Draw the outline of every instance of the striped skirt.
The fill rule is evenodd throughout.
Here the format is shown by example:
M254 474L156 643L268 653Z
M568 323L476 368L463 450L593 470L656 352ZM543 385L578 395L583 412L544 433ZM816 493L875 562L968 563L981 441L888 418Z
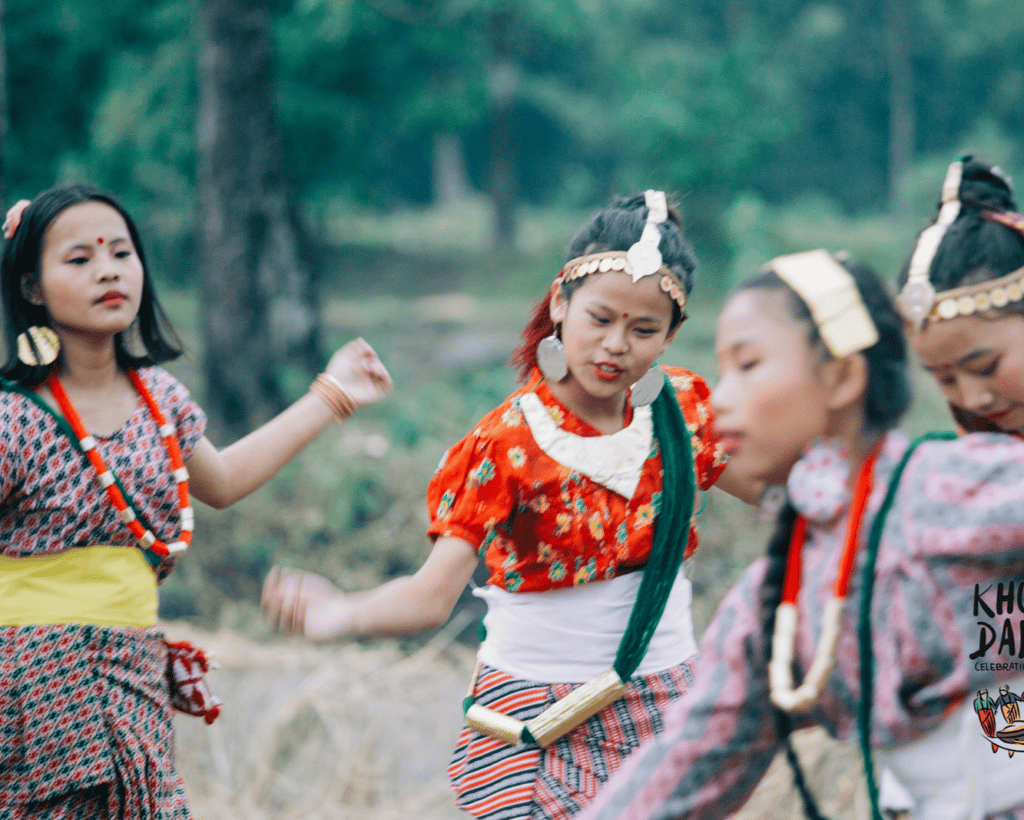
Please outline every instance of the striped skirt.
M662 712L691 687L695 658L691 658L676 667L628 681L626 695L544 749L531 745L514 746L464 727L447 770L459 807L477 817L489 820L563 820L577 814L614 772L633 749L662 731ZM573 684L542 684L524 681L485 665L481 670L474 695L475 702L526 722L576 688Z

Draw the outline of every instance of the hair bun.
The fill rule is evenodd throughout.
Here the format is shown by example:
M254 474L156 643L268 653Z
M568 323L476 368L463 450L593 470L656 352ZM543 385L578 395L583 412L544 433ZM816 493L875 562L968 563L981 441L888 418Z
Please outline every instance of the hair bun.
M1003 211L1016 211L1010 179L1000 168L989 165L971 156L964 156L963 161L963 174L960 190L960 201L964 207Z

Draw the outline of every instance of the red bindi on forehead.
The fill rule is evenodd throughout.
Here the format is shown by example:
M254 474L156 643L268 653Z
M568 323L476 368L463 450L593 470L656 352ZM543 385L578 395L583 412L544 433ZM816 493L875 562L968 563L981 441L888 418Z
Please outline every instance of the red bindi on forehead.
M623 313L623 318L628 318L629 316L629 314L627 313Z
M103 237L98 237L97 240L96 239L98 245L102 245L104 241Z

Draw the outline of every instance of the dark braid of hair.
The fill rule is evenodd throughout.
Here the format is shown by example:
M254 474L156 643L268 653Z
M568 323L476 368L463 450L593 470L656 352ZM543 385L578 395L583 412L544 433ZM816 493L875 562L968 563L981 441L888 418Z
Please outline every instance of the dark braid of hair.
M946 231L931 263L929 279L938 292L1001 277L1024 266L1024 236L1013 229L985 218L984 211L1013 212L1016 207L1008 180L989 165L968 156L963 159L962 178L959 193L961 208L957 218ZM898 280L899 288L905 283L908 275L910 256L907 257ZM1013 301L1002 312L1024 313L1024 305Z
M569 246L566 261L589 254L615 250L626 251L641 238L648 212L644 194L628 197L615 197L609 206L594 216L585 228L575 236ZM675 207L669 207L667 220L658 226L662 236L659 246L664 265L670 268L689 294L692 290L697 262L692 249L683 232L683 222ZM536 350L541 340L556 331L550 317L550 291L537 302L523 331L521 343L512 354L511 363L516 370L520 381L526 383L536 362ZM585 282L586 276L561 285L561 295L568 300L574 291ZM673 301L670 329L677 327L685 317L677 304Z
M763 661L766 675L770 658L777 606L781 603L787 563L788 550L798 513L788 500L779 513L777 525L767 548L767 567L760 591L759 604L760 621L764 624L763 643ZM785 746L785 754L793 775L794 784L800 796L807 820L825 820L807 783L797 755L791 741L792 723L787 712L773 706L776 729Z
M853 278L861 298L878 331L879 341L862 352L868 366L868 380L864 401L865 424L869 430L881 434L895 427L910 405L912 393L907 363L907 346L902 330L902 320L884 284L871 268L858 262L842 261ZM776 612L781 600L789 547L797 517L795 508L788 501L778 515L777 525L767 548L767 567L759 598L760 618L764 626L763 640L766 671L770 658ZM793 318L806 324L808 344L821 347L824 354L829 356L807 305L778 275L768 268L742 282L738 289L785 290ZM808 786L791 741L792 723L789 714L776 707L774 711L777 730L785 745L786 758L793 772L794 784L800 795L806 817L810 820L822 820L822 815Z

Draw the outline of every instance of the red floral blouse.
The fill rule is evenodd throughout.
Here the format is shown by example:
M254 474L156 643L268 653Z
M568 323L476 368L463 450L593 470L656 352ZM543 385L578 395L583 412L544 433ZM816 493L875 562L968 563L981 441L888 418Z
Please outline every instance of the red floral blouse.
M607 579L645 564L651 548L654 524L663 494L663 473L660 449L652 435L648 455L640 467L639 482L629 498L552 458L537 443L518 400L531 391L524 386L485 416L474 431L448 450L429 485L427 499L431 520L428 535L457 537L476 545L490 572L489 583L513 592L540 591ZM700 488L709 489L724 468L725 456L714 434L709 388L702 378L682 368L666 368L692 439L696 481ZM603 434L573 414L553 396L543 381L533 391L559 429L576 436L595 437ZM686 556L695 550L699 541L695 522L691 521ZM632 422L632 413L627 409L626 425Z

